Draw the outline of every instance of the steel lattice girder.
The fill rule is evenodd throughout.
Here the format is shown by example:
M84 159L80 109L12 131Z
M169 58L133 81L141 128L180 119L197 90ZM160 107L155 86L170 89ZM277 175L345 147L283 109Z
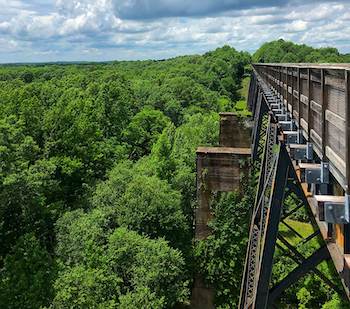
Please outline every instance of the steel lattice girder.
M307 199L302 188L285 145L277 143L277 129L273 130L273 119L269 116L266 133L266 138L262 157L255 154L255 159L260 162L260 174L256 197L251 222L249 243L247 249L246 260L241 288L239 308L266 308L267 304L272 305L274 300L288 287L309 271L313 271L328 285L339 293L342 293L331 281L315 268L322 261L329 258L329 252L324 247L317 249L311 257L306 259L300 255L296 249L292 250L297 257L298 265L289 275L270 291L269 286L273 264L273 257L277 243L279 223L283 220L281 216L285 198L292 193L300 202L284 219L304 205L308 211L312 224L317 231L310 236L306 237L305 242L319 234L315 220L310 211ZM256 137L263 135L262 120L258 120L265 114L261 112L261 104L265 99L261 96L260 107L255 110L255 125L253 137L253 149L258 149L259 142Z

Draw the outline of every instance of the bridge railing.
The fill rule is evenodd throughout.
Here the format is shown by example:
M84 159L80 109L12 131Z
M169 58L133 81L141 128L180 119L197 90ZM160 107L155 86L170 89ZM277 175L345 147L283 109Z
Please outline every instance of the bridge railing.
M314 149L321 160L330 162L330 170L338 182L347 193L349 193L350 187L350 64L329 65L325 64L320 65L312 64L253 64L254 68L265 81L268 84L276 91L278 96L293 116L306 139L314 144Z
M278 297L290 286L310 271L317 272L319 277L332 289L342 295L343 291L326 276L318 272L317 265L323 261L331 258L343 284L346 295L350 300L350 117L350 64L334 65L294 64L255 64L249 89L248 104L254 116L252 138L252 159L255 167L260 166L260 175L251 223L246 259L242 282L239 308L265 308L273 304ZM303 206L314 232L300 241L298 245L317 237L321 247L308 257L304 256L279 233L279 226ZM300 257L295 260L298 265L280 282L269 288L273 263L273 255L276 247L281 248L281 243L288 248L283 252L291 258ZM265 172L272 162L277 151L279 159L276 164L272 183L268 179ZM270 139L271 134L269 128L277 127L277 139ZM293 199L291 210L286 209L285 197ZM293 233L303 238L294 228L286 225ZM265 205L259 201L269 201ZM275 141L270 145L269 140Z

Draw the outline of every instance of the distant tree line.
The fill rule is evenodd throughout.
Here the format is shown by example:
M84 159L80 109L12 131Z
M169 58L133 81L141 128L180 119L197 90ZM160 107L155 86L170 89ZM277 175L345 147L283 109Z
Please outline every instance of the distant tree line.
M253 62L260 63L350 63L350 54L341 54L337 48L331 47L316 48L303 44L296 44L290 41L286 41L282 39L265 43L252 55Z

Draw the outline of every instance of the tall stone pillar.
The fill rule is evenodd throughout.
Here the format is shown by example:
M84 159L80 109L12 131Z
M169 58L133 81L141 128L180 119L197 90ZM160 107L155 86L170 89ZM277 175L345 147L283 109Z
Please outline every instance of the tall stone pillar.
M209 227L206 225L212 216L210 206L211 197L213 192L221 192L240 191L241 187L241 178L243 177L242 173L246 173L247 169L242 167L242 160L246 161L250 158L251 152L250 148L215 147L199 147L197 150L197 191L198 205L195 216L196 218L196 231L195 236L197 240L206 238L210 233Z
M223 147L248 148L250 148L251 144L251 129L248 123L248 121L243 119L239 117L234 113L230 112L223 112L219 114L220 116L220 146Z
M211 233L208 223L212 218L211 202L213 193L218 192L241 191L241 181L243 174L248 172L248 168L242 165L242 161L248 161L251 155L250 142L250 129L246 127L238 117L232 113L220 113L220 147L199 147L197 150L197 194L198 206L195 211L195 241L206 239ZM206 309L213 309L215 291L211 287L206 285L201 274L199 273L194 276L194 284L192 289L191 308Z

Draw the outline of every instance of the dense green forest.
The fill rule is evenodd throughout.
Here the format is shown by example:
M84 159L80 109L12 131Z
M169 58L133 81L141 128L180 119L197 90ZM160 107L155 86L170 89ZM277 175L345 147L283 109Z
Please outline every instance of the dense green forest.
M5 308L116 308L168 308L180 303L188 304L193 268L192 232L193 210L196 201L195 170L195 150L198 145L215 145L218 141L218 112L233 110L235 102L241 99L240 90L245 67L250 61L250 56L227 46L201 56L185 56L165 61L119 62L104 64L21 66L4 66L0 68L0 139L1 143L0 232L1 245L0 302Z
M275 41L264 43L253 55L253 62L261 63L350 63L350 54L341 54L336 48L330 47L316 48L302 44L297 44L281 39Z
M254 197L254 186L246 182L246 195L242 198L234 193L219 195L213 207L215 217L211 223L213 233L207 240L193 244L193 212L196 202L195 148L200 145L216 145L218 141L220 111L235 111L244 116L250 115L245 106L246 93L251 55L225 46L203 55L184 56L162 61L146 61L53 65L5 65L0 67L0 240L0 303L2 308L169 308L189 304L193 274L200 271L216 293L215 303L218 308L233 308L237 305L249 223L249 213ZM331 308L340 302L338 296L321 284L319 279L311 274L304 283L290 289L284 300L285 304L313 309L317 301L327 303L324 308ZM287 61L287 54L293 54L300 61L308 61L304 52L315 53L314 61L323 61L330 54L340 61L342 56L334 49L318 50L279 40L264 45L253 56L254 61ZM282 279L288 266L282 256L274 280Z

